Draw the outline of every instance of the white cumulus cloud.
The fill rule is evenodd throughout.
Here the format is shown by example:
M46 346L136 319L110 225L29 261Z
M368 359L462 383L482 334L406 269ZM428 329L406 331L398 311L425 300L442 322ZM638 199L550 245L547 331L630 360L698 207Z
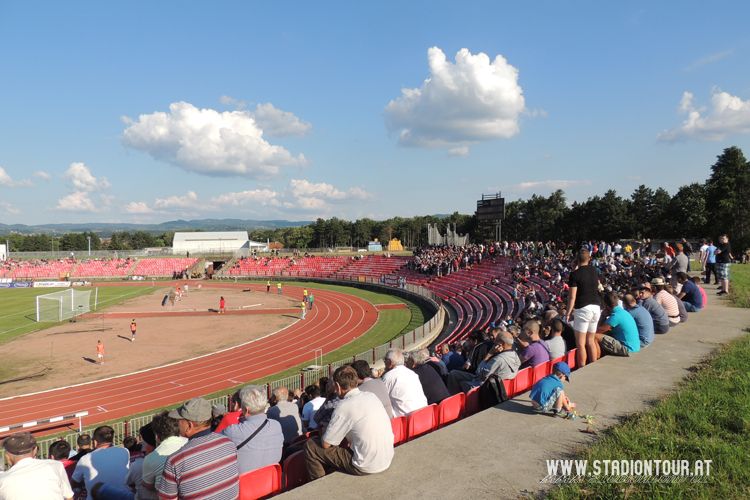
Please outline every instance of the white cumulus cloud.
M565 189L576 186L583 186L590 185L592 181L586 180L542 180L540 181L527 181L511 186L511 191L549 190Z
M12 204L8 202L4 201L0 201L0 212L2 212L11 215L17 215L21 213L21 210L16 207Z
M98 178L93 175L88 167L83 163L79 162L75 162L70 164L69 168L65 172L64 176L71 184L75 190L80 191L90 192L108 188L110 185L105 177Z
M231 192L222 194L211 199L212 203L219 205L240 206L248 204L265 206L270 205L275 206L279 205L278 193L268 189L257 189L253 190L247 190L239 192Z
M153 209L150 208L146 202L137 202L133 201L128 203L125 207L125 212L131 214L148 214L153 213Z
M243 176L253 178L260 178L276 175L282 167L304 165L306 160L303 154L295 156L281 146L271 144L263 138L263 130L251 113L239 110L222 112L211 109L200 109L187 102L171 103L168 112L158 112L140 115L136 121L125 118L127 126L123 134L123 141L127 146L146 152L156 159L168 162L186 170L212 176Z
M31 181L27 179L16 181L12 178L2 166L0 166L0 186L11 187L28 187L32 185Z
M51 176L48 172L39 170L40 171L34 171L33 176L44 181L48 181L51 180Z
M164 198L157 198L154 203L154 207L158 209L190 208L197 208L198 196L195 192L189 191L183 196L171 196Z
M88 193L84 191L76 191L58 200L57 207L58 210L78 212L96 212L97 210L96 206L90 198Z
M389 102L385 109L386 125L390 132L398 134L400 145L449 149L453 155L467 155L469 145L484 140L514 137L519 131L519 118L525 110L525 101L522 89L518 81L518 70L501 55L496 55L493 61L484 53L473 54L467 49L462 49L455 55L455 63L448 60L440 48L434 46L428 50L428 61L430 74L419 88L403 88L399 97Z
M658 135L659 140L669 142L694 138L704 140L722 140L731 134L750 133L750 100L744 100L729 93L714 89L712 93L710 107L696 107L694 103L694 95L689 91L684 92L680 101L679 112L687 115L685 119L680 126L663 132Z
M352 188L346 191L341 190L328 183L313 183L307 180L301 179L292 179L290 182L291 193L296 197L305 196L312 196L332 200L359 199L366 199L370 197L369 193L361 188L357 187Z
M303 135L309 132L313 126L309 123L303 121L291 112L281 110L275 107L270 103L262 103L257 105L255 110L252 114L258 124L268 136L279 137L297 135Z

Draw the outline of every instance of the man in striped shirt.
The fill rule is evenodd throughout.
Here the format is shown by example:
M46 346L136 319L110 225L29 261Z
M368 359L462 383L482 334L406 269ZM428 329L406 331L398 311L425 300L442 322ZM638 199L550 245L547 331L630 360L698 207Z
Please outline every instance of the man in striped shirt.
M209 498L217 500L239 498L239 473L236 447L232 441L225 437L211 431L211 403L201 398L196 398L185 402L182 406L170 412L169 417L177 419L181 436L189 438L187 444L168 458L165 464L162 477L156 482L160 499L190 499Z

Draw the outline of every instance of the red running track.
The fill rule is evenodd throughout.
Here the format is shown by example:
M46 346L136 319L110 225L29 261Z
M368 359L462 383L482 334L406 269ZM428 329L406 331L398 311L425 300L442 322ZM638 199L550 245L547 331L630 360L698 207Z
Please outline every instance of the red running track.
M314 358L313 349L323 348L324 354L340 347L365 333L376 323L378 314L373 305L355 296L315 288L315 304L304 321L300 320L276 333L243 345L193 359L107 379L30 394L0 399L0 427L80 411L89 411L89 416L84 418L84 426L120 418L181 402L190 398L208 394L276 373ZM286 286L283 295L302 299L302 288ZM220 288L249 286L244 284L217 283L203 286Z

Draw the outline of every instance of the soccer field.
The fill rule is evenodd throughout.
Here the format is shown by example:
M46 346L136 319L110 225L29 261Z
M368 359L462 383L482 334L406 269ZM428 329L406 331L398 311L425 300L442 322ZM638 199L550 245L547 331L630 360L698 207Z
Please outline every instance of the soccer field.
M2 288L0 292L0 344L4 343L27 333L50 327L56 323L48 322L36 323L35 318L35 300L36 296L50 293L57 290L48 288L12 288L8 289ZM98 288L98 303L97 310L121 303L126 300L155 291L155 287L143 286L107 286ZM82 287L81 290L94 290L94 288ZM93 308L94 292L91 296Z

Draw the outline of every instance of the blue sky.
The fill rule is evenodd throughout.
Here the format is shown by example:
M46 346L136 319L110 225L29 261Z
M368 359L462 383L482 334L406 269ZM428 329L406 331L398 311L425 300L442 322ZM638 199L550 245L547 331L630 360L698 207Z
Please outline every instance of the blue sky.
M472 211L480 194L501 190L509 200L564 188L571 202L614 188L626 197L640 183L674 192L681 185L705 179L716 156L728 145L750 150L750 40L746 28L748 3L558 2L309 2L44 2L4 0L0 10L0 223L28 223L105 221L156 222L181 218L225 217L302 220L333 216L354 218Z

